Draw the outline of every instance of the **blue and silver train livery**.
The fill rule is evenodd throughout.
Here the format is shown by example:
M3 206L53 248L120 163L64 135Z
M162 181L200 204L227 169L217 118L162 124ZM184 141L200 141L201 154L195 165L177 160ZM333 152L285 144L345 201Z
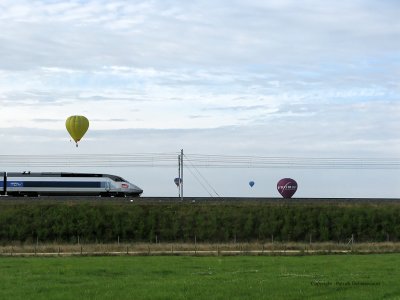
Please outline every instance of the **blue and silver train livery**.
M12 172L0 172L0 194L11 196L41 196L39 195L91 196L95 195L100 196L114 196L118 197L133 196L140 196L143 190L137 186L118 176L106 174L47 172L24 172L20 173Z

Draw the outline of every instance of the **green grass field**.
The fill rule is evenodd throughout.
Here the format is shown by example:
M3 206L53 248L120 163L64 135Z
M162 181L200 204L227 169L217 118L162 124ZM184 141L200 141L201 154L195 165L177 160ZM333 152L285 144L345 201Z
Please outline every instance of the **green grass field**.
M0 299L185 299L360 299L400 299L400 254L378 254L376 255L332 255L310 256L252 256L196 257L184 256L106 257L20 258L4 257L0 258Z

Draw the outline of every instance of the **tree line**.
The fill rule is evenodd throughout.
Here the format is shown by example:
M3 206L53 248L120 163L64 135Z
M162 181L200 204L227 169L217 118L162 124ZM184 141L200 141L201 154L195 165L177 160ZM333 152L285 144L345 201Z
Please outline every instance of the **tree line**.
M400 241L400 205L392 204L373 205L365 204L344 205L290 204L223 204L219 205L203 204L118 204L90 204L86 203L62 204L45 204L24 203L24 204L0 205L0 240L4 243L13 241L32 242L39 240L44 242L76 242L78 238L82 242L98 242L105 243L118 241L125 242L191 242L195 240L199 242L247 242L254 241L267 242L271 241L316 242L332 241L337 242L346 242L353 235L355 240L361 242Z

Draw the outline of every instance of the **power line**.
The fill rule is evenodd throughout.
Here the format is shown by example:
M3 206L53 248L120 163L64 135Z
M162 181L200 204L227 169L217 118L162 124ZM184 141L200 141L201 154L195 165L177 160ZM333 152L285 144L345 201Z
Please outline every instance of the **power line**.
M188 154L192 166L196 168L258 168L277 169L281 168L292 169L393 169L395 170L400 169L400 158L367 158L311 157L288 157L284 156L280 157L274 156L269 157L263 156L238 156L218 155L196 154ZM176 167L176 159L178 152L173 153L147 153L125 154L70 154L64 155L60 154L56 155L0 155L0 167L7 167L75 167L167 167Z
M209 195L210 197L214 197L213 196L209 191L205 185L200 181L196 175L197 174L194 174L192 170L189 168L188 170L199 183L203 188Z
M202 179L208 186L208 187L212 189L215 194L219 197L221 197L220 196L210 183L207 180L198 170L191 162L192 161L187 158L187 155L184 155L185 158L186 156L186 160L193 168L199 175ZM199 181L195 175L195 177L200 183L200 179ZM212 195L207 191L210 195L212 198ZM202 184L203 188L205 187ZM190 172L190 167L189 170Z

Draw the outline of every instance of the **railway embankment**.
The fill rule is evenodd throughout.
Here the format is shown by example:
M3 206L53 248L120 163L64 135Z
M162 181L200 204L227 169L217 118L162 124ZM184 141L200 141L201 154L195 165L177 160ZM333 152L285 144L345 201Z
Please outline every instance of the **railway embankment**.
M400 203L397 199L363 200L309 199L304 201L297 199L288 200L231 198L216 200L200 198L186 198L182 201L177 198L63 198L19 198L15 199L0 197L0 243L7 244L14 242L31 244L40 243L112 243L117 241L123 243L193 243L225 243L274 242L319 243L323 242L346 243L350 241L359 243L370 242L400 242Z

